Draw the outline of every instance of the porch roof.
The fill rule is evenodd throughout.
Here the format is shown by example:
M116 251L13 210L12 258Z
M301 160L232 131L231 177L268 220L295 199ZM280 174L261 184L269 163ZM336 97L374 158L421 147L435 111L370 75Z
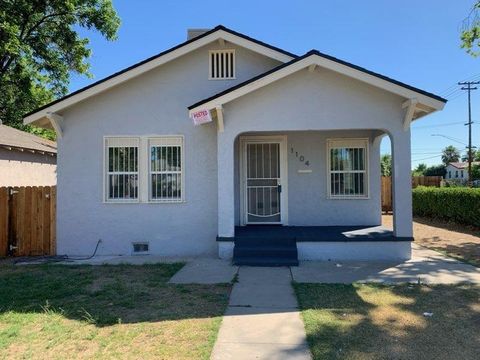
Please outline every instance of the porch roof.
M308 68L312 73L316 66L325 68L342 74L364 82L403 97L414 104L412 119L417 119L432 112L443 109L447 100L439 96L366 69L328 55L322 53L317 50L311 50L302 56L298 57L275 68L239 84L200 101L188 107L190 115L199 110L210 110L217 109L226 103L287 76L302 69Z

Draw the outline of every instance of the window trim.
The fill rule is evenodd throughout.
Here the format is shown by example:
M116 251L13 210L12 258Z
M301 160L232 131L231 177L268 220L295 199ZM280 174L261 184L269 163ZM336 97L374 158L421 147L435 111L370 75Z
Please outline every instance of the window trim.
M147 167L146 171L147 181L147 203L164 203L168 204L173 203L181 203L185 202L185 162L184 139L184 135L163 135L161 136L148 136L146 139L146 151ZM152 172L151 168L150 153L152 147L151 142L153 140L174 140L171 142L179 141L179 144L172 144L172 146L180 146L180 150L181 154L180 156L181 166L180 174L181 188L181 197L176 199L153 199L151 191L151 178Z
M102 148L103 154L103 161L101 173L102 175L102 203L107 204L137 204L141 203L150 204L177 204L186 202L185 189L186 168L185 157L185 136L181 134L175 134L173 135L145 135L141 136L135 135L109 135L103 136ZM151 139L162 139L164 138L174 138L181 139L181 159L182 163L181 180L181 199L171 200L165 201L164 199L158 200L151 200L149 187L150 183L150 168L149 153L150 149L149 144ZM137 199L108 199L107 183L108 170L107 167L107 147L108 139L123 139L137 139L138 145L138 194Z
M141 195L141 189L142 185L141 180L140 162L141 158L140 151L141 153L141 141L140 137L136 136L104 136L103 139L103 199L103 203L116 204L114 203L123 204L139 203ZM138 184L137 191L137 199L128 199L124 198L114 199L109 198L107 186L108 186L108 181L107 179L109 174L108 167L108 139L116 139L137 140L137 180Z
M326 168L327 180L326 182L327 186L326 190L328 199L335 200L365 200L370 199L370 170L369 159L370 155L369 150L369 138L332 138L326 140ZM334 195L331 191L331 166L330 162L331 160L330 149L338 147L350 147L361 147L365 149L365 194L361 195Z
M236 54L235 49L217 49L215 50L209 50L208 53L208 80L216 81L235 80L236 80ZM212 77L211 68L212 70L212 56L210 56L214 53L220 53L218 52L232 53L233 55L233 76L231 77Z

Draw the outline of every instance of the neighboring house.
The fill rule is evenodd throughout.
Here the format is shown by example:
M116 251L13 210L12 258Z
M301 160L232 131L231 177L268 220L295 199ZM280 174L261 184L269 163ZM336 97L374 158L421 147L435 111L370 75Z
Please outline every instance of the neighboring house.
M446 180L451 180L468 181L468 162L452 162L447 165L446 170L446 174L445 176ZM472 162L472 166L480 164L480 162Z
M0 124L0 186L47 186L56 184L56 157L57 151L55 142Z
M223 258L235 257L280 253L283 248L271 248L281 240L301 259L404 259L410 257L412 226L410 122L443 108L446 101L440 97L316 51L298 56L218 25L210 31L197 31L196 36L173 48L123 70L26 115L24 123L56 129L58 136L59 157L58 161L57 246L59 254L90 255L101 238L100 254L128 254L140 252L169 256L197 256L218 253ZM392 140L393 168L394 233L377 226L381 225L380 142L385 135Z

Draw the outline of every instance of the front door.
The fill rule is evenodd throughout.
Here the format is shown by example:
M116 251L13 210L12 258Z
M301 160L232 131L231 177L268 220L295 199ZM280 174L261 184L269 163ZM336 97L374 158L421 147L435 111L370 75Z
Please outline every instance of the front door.
M244 142L244 182L243 180L245 205L244 206L246 224L281 224L283 219L282 212L282 162L283 158L282 153L282 141L254 140L250 141L248 140Z

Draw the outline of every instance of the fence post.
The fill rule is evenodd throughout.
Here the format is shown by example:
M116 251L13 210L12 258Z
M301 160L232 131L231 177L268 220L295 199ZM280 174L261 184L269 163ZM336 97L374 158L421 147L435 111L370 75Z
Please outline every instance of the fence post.
M0 257L7 256L8 252L8 246L9 230L8 232L9 224L9 217L8 200L9 202L8 188L2 187L0 190Z

